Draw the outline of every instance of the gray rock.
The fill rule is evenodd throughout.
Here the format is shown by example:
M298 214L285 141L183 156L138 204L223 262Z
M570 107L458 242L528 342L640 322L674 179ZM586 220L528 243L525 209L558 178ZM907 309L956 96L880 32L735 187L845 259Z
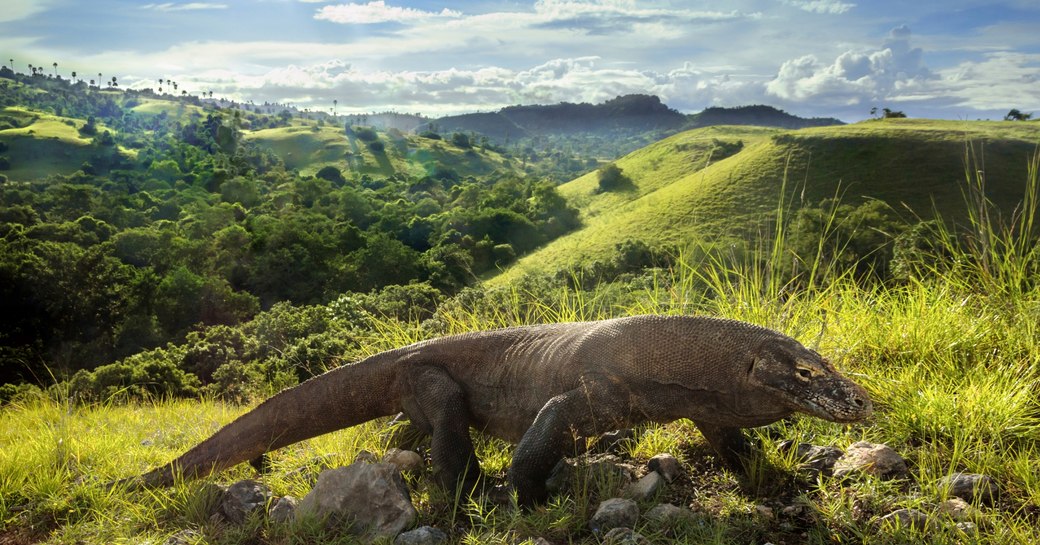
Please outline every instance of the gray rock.
M189 545L200 542L200 536L198 532L190 529L186 529L177 532L165 540L163 545Z
M325 471L319 477L316 486L301 501L297 510L298 516L311 516L327 520L330 524L345 523L351 524L351 533L370 539L395 537L414 522L417 515L404 481L396 467L390 464L353 463L349 466Z
M383 457L383 462L392 464L398 468L401 472L421 472L424 467L424 460L419 454L413 451L396 448L390 448Z
M640 501L646 500L652 498L658 494L664 485L664 478L658 472L650 472L638 480L627 485L622 492L623 496Z
M978 533L978 529L976 524L967 520L962 522L958 522L955 526L955 528L964 534L970 537L975 537Z
M394 545L437 545L446 541L448 537L443 531L429 526L424 526L413 530L399 534L394 541Z
M604 533L612 529L625 527L630 528L634 526L639 516L639 510L635 501L622 498L613 498L601 502L595 513L590 520L589 526L592 531L598 533Z
M361 462L374 464L379 462L379 458L373 453L366 450L362 450L354 457L354 463Z
M882 525L887 524L896 525L906 528L912 527L921 530L926 528L928 521L928 515L920 510L915 509L903 508L890 513L880 518L878 522Z
M293 520L298 504L298 500L292 496L284 496L275 501L270 508L268 515L271 520L278 523L286 523Z
M844 451L834 446L820 446L807 443L796 443L792 441L785 441L779 445L778 449L785 453L795 448L794 458L801 461L798 468L814 478L819 474L830 475L833 471L835 463L844 455Z
M649 541L643 536L630 528L620 527L609 530L604 536L602 543L605 545L649 545Z
M678 460L670 454L664 453L656 455L649 460L647 464L648 469L661 475L666 481L670 483L678 476L682 473L682 468Z
M557 493L569 490L579 474L588 480L611 483L615 483L619 486L615 491L631 483L634 478L635 470L633 466L624 463L617 456L606 454L588 457L566 458L557 463L546 483L547 489L553 493Z
M939 505L939 512L947 516L955 521L965 521L974 519L977 515L976 510L963 499L954 497L947 500Z
M251 513L262 511L271 497L270 489L265 485L253 480L244 480L232 484L223 495L220 504L220 512L228 521L238 524L242 524Z
M907 476L908 472L905 460L891 448L885 445L861 441L851 445L845 453L834 463L834 475L838 477L849 476L856 473L863 473L885 479L893 479Z
M998 494L998 487L988 475L964 473L956 472L939 480L939 487L947 490L950 495L961 498L970 503L977 500L985 504L991 504Z
M643 515L645 519L653 522L657 525L667 528L671 528L682 524L698 522L702 519L702 516L687 508L665 503L667 504L659 504L650 509Z

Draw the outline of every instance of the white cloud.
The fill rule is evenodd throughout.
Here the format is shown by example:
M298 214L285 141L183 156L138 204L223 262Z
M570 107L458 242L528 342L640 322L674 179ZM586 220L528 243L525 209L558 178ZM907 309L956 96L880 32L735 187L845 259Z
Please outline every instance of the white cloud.
M852 105L881 100L922 86L935 76L922 63L922 49L910 47L910 30L904 25L893 30L880 49L872 51L845 51L829 64L822 62L814 55L807 55L784 62L775 77L765 87L769 94L786 101L810 101L827 104Z
M372 24L390 22L403 23L421 21L437 18L456 18L462 16L461 12L456 11L445 8L439 12L429 12L413 8L389 6L382 0L361 4L353 3L323 6L315 15L315 19L344 24Z
M225 4L198 2L179 3L167 2L169 3L149 4L142 5L141 9L153 10L166 12L179 11L210 10L219 9L227 9L229 5Z
M3 7L0 11L0 23L12 22L22 20L48 9L53 2L45 0L5 0Z
M846 13L856 7L856 4L849 3L838 0L780 0L785 4L812 13L837 15Z

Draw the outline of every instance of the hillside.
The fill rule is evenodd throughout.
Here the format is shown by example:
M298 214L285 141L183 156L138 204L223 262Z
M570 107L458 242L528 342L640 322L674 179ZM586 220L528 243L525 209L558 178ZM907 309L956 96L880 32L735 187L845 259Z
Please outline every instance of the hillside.
M843 121L833 118L804 118L795 116L771 106L759 105L751 105L731 108L719 107L710 107L698 113L690 115L687 125L688 129L718 125L747 125L793 129L837 125L843 125Z
M843 202L856 203L875 198L889 203L906 218L930 216L934 206L943 216L958 221L964 217L965 152L968 141L981 153L988 197L1002 209L1009 212L1022 197L1027 161L1040 138L1040 124L919 120L887 120L791 131L751 127L711 127L684 132L627 155L615 163L633 183L625 190L597 194L598 173L592 172L560 187L560 193L582 212L583 228L555 241L524 258L492 282L505 282L522 272L566 269L611 257L618 242L637 239L655 247L682 245L694 240L716 240L726 237L742 237L768 232L786 174L789 200L796 199L795 205L818 205L822 199L841 195ZM733 153L719 159L720 150Z
M478 113L444 117L435 120L436 127L443 131L476 132L499 141L529 137L568 134L607 134L630 135L644 132L677 129L686 122L685 116L661 103L659 97L644 95L625 95L596 105L585 103L578 104L564 103L553 105L531 105L507 107L493 113Z
M285 162L287 168L298 169L302 175L312 175L325 166L334 166L345 174L391 176L398 173L415 177L454 172L456 176L481 176L497 172L517 172L516 164L495 151L471 147L461 147L450 142L406 134L392 129L387 132L362 130L347 132L340 126L323 125L307 120L295 122L292 126L248 131L244 135L245 139L273 152Z

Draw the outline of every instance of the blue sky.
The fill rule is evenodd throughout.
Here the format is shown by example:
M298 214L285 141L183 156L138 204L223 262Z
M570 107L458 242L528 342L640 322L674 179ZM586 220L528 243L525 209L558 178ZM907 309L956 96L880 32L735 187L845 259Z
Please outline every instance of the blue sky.
M921 2L834 0L639 1L629 0L446 1L404 0L337 2L318 0L230 0L159 2L104 0L5 0L0 12L0 63L26 73L29 64L68 74L116 76L122 87L157 87L157 79L172 79L191 93L214 91L214 96L328 109L336 99L340 113L394 110L432 115L491 110L514 104L602 101L626 93L656 94L673 108L692 113L712 105L770 104L802 116L833 116L852 121L867 117L872 106L903 110L912 117L963 119L999 118L1011 108L1040 113L1040 3L1034 0Z

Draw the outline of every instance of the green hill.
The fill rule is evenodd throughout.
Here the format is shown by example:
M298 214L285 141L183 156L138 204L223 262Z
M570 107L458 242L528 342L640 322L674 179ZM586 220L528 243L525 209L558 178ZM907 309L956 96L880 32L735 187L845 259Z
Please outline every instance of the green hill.
M99 150L93 144L93 138L80 133L80 129L86 124L85 120L52 115L19 107L7 107L0 111L0 142L5 151L0 152L0 156L8 157L10 168L0 172L12 180L20 181L42 178L55 174L68 174L76 171L87 161L98 154ZM113 131L99 124L96 131ZM133 153L120 147L120 152L126 155Z
M347 134L341 127L329 125L320 126L310 121L298 121L292 126L245 132L246 139L270 150L283 159L288 168L298 169L302 175L312 175L325 166L334 166L346 174L389 176L399 173L417 177L454 172L458 176L477 176L498 171L517 171L517 165L493 150L461 147L448 141L426 138L393 130L385 132L362 128Z
M619 242L638 239L652 246L679 245L695 240L712 240L768 232L786 176L789 195L796 205L817 205L822 199L841 195L843 202L855 204L866 199L882 199L911 218L915 214L926 218L935 209L948 218L957 219L964 215L965 156L970 142L985 174L987 196L1004 210L1011 210L1021 197L1026 177L1026 162L1040 140L1040 123L934 121L901 119L796 130L718 126L684 132L627 155L615 163L631 181L631 186L610 192L598 192L598 173L588 174L561 186L560 192L581 211L585 227L534 251L493 281L502 283L526 271L552 271L610 258Z

